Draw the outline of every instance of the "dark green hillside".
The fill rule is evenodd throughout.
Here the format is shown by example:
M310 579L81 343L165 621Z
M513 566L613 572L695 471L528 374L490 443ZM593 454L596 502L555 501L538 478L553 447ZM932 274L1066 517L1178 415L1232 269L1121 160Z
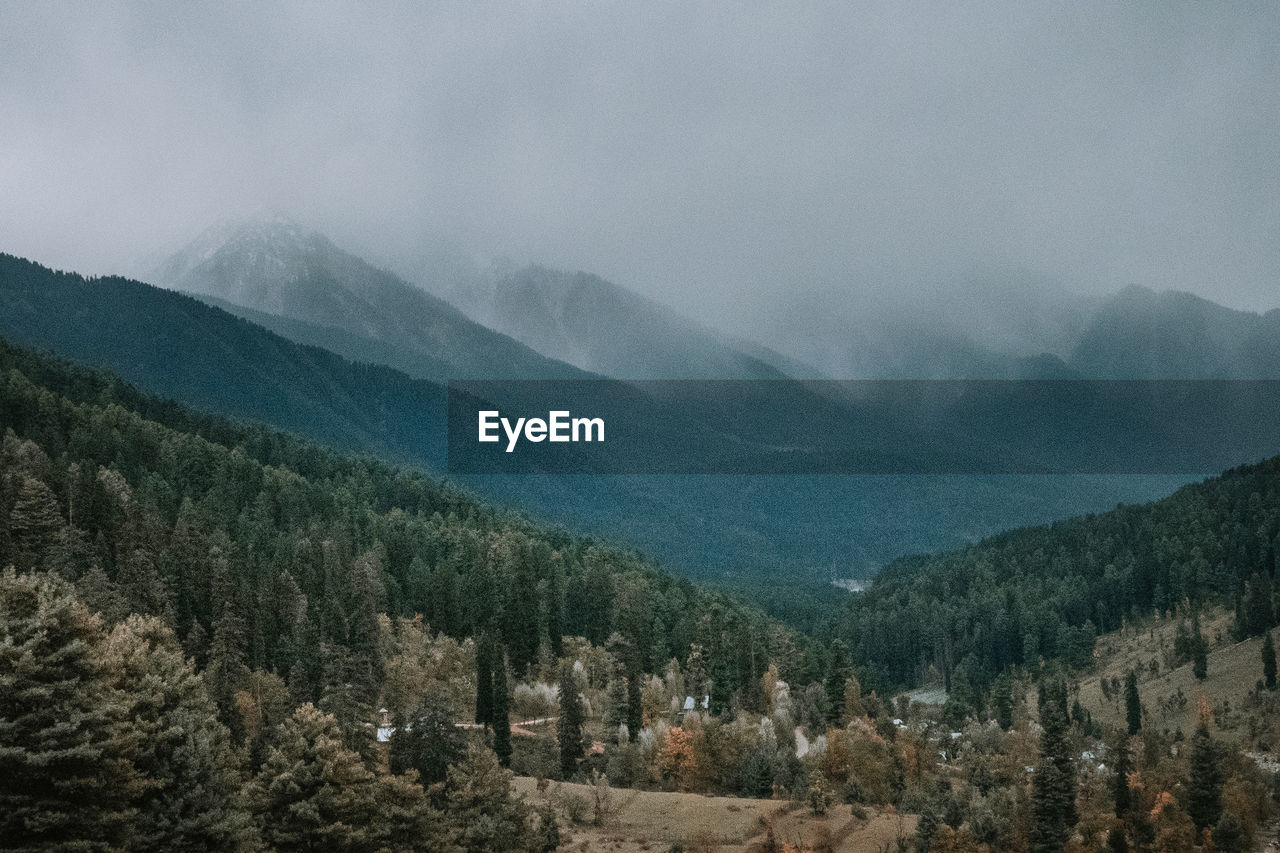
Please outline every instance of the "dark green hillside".
M787 671L799 666L798 637L755 611L658 571L642 558L533 525L518 516L493 510L436 481L371 461L338 456L301 440L262 428L198 414L139 392L106 374L80 369L0 342L0 459L0 564L50 570L78 583L91 604L108 615L146 612L168 621L202 665L272 670L289 679L296 696L321 699L329 679L352 676L331 671L325 654L352 655L351 666L377 680L377 614L422 615L433 628L459 638L493 631L505 641L514 673L522 674L545 643L558 653L562 636L582 636L600 645L618 631L634 644L634 665L654 672L699 641L732 690L755 684L771 660Z
M1156 502L1002 534L965 549L939 555L902 558L885 569L865 593L853 599L841 631L853 639L855 651L880 680L893 684L914 683L933 665L948 679L961 670L973 681L984 684L1009 665L1036 666L1038 658L1058 658L1078 667L1090 665L1095 635L1120 628L1123 621L1189 604L1224 603L1242 608L1238 629L1244 636L1258 633L1276 622L1272 588L1280 545L1280 457L1187 486Z
M301 432L337 447L375 452L397 459L443 462L443 388L432 383L412 380L386 367L349 362L327 351L295 343L192 298L122 278L87 279L74 274L60 273L9 255L0 255L0 334L17 343L52 349L63 356L105 367L148 390L199 407L239 417L249 417Z

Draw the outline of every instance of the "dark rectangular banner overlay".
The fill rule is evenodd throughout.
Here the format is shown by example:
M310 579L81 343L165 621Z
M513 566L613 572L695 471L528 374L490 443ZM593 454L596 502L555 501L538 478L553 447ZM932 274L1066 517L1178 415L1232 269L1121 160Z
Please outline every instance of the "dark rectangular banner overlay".
M613 381L603 380L454 381L448 393L448 471L459 474L1044 474L1206 474L1280 454L1280 381L1170 380Z

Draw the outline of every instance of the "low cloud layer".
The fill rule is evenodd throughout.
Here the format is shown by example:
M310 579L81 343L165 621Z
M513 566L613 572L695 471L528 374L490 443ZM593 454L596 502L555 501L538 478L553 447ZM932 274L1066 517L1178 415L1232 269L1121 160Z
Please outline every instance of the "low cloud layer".
M0 250L87 272L138 271L218 218L278 209L315 224L356 248L384 258L409 258L427 243L445 239L472 253L593 271L700 315L740 327L782 295L806 290L826 299L947 284L984 267L1027 268L1085 293L1135 284L1191 290L1230 305L1264 310L1280 303L1280 10L1273 3L1047 4L504 4L157 4L9 4L0 19Z

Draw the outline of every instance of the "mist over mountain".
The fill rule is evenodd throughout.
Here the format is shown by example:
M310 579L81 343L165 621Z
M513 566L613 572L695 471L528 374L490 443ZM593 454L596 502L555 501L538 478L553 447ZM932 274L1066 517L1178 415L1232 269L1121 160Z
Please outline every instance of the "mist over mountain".
M1133 285L1112 297L1099 307L1073 349L1069 361L1072 368L1087 376L1105 378L1199 379L1280 379L1280 308L1261 314L1230 309L1186 292L1157 292Z
M867 575L896 555L970 540L1004 528L1154 497L1179 480L1172 477L1029 477L516 476L471 478L467 481L487 495L543 518L651 550L682 572L706 578L764 581L781 573L794 580ZM439 470L444 460L444 389L382 366L354 364L326 350L301 345L186 295L119 278L86 279L5 255L0 266L0 334L14 342L51 349L64 356L108 368L144 388L208 410L263 421L331 444ZM256 312L282 329L318 334L319 327ZM360 337L350 334L349 344L363 347ZM370 348L364 360L380 355Z
M328 346L349 357L368 361L358 338L399 350L398 361L418 360L418 375L440 380L451 378L568 378L582 374L472 320L450 304L341 249L322 234L281 218L216 225L158 267L151 278L164 286L308 325L310 342ZM325 337L324 328L346 332Z
M970 277L962 286L918 289L848 300L833 310L828 299L803 293L782 301L775 312L756 305L752 319L735 322L735 329L755 325L762 341L834 378L936 378L1267 379L1280 377L1280 308L1259 313L1229 308L1188 292L1155 290L1135 285L1105 296L1085 295L1030 273L989 273Z
M755 344L751 354L728 338L664 305L590 273L565 272L533 265L517 269L494 269L490 286L468 305L471 315L542 353L593 372L624 379L780 379L789 376L784 356Z
M873 287L866 283L822 290L808 289L775 293L768 299L742 304L730 320L733 328L800 362L811 364L828 376L844 379L1053 378L1068 374L1064 363L1101 299L1080 294L1055 281L1023 270L980 270L956 282Z

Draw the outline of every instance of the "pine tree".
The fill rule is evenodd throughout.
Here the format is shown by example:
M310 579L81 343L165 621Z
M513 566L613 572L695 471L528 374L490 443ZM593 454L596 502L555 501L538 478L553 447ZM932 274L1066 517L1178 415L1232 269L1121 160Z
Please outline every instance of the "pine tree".
M848 647L842 640L834 640L831 645L831 654L825 686L828 705L828 724L839 727L842 723L843 702L845 683L850 674L848 663Z
M211 697L217 706L222 719L229 722L234 719L234 695L247 678L246 650L248 643L248 631L246 621L242 616L231 576L229 564L221 549L215 546L210 553L215 614L207 666L203 674Z
M127 712L140 738L133 765L155 784L139 799L134 844L144 849L231 850L249 846L252 826L240 803L240 786L226 729L217 720L215 708L200 677L186 659L171 630L155 617L134 615L115 627L107 640L105 656L113 679L129 704Z
M1198 615L1193 617L1192 628L1192 650L1193 674L1197 680L1204 681L1207 676L1207 653L1208 645L1202 633Z
M561 836L554 807L548 803L539 808L538 815L537 843L536 848L537 853L554 853L561 846Z
M1138 689L1136 672L1131 669L1126 677L1124 693L1125 699L1127 728L1130 735L1138 734L1142 727L1142 710L1141 701Z
M1245 853L1248 849L1245 829L1240 820L1230 812L1224 812L1212 831L1213 853Z
M464 753L465 743L454 723L448 704L443 698L427 695L417 710L405 721L398 721L389 744L389 759L392 772L400 775L410 769L416 770L423 784L428 786L445 781L449 765L457 762Z
M618 675L611 679L607 696L607 703L605 723L611 733L616 730L627 721L628 702L627 685L624 677Z
M30 476L23 476L19 484L14 503L9 514L9 527L14 549L14 562L24 569L39 568L45 552L64 523L56 497L50 488L40 479Z
M774 768L768 751L762 748L757 748L750 764L746 784L746 790L749 796L757 798L768 798L773 793Z
M1127 739L1124 735L1117 732L1110 750L1112 769L1112 788L1116 818L1124 819L1130 810L1132 801L1129 778L1132 767L1132 760Z
M318 707L336 720L347 747L355 751L371 766L377 761L375 732L372 726L374 714L374 695L367 686L367 662L364 656L343 646L325 644L324 683Z
M177 624L172 596L166 583L159 573L150 553L143 548L135 548L120 561L117 576L117 583L132 613L157 616L170 626Z
M582 729L584 716L580 696L580 691L572 664L566 664L562 667L560 679L559 702L560 706L557 724L557 737L559 742L561 771L564 778L569 779L576 775L578 762L583 753L583 736Z
M1277 683L1277 656L1271 632L1267 631L1265 635L1261 651L1264 685L1269 690L1275 688Z
M552 558L548 575L545 607L548 638L553 654L558 657L563 653L563 614L564 604L562 559L556 553Z
M403 774L380 774L374 779L373 790L374 809L367 819L369 831L367 849L379 853L457 853L457 831L446 825L446 816L435 808L413 770Z
M279 728L262 767L247 789L248 800L265 844L282 851L318 850L355 851L371 849L371 821L376 805L374 778L365 767L359 754L345 746L337 720L308 703L299 707Z
M349 621L350 627L347 645L358 659L354 662L352 675L356 687L364 696L375 697L380 689L384 674L383 669L386 656L382 647L382 633L378 616L386 611L386 592L382 577L383 572L381 555L377 550L364 553L354 561L351 574L354 605Z
M734 679L731 664L726 653L720 652L711 657L711 668L709 706L708 710L711 714L719 716L728 711L732 700Z
M1198 831L1213 827L1222 815L1222 787L1221 750L1211 736L1208 725L1209 716L1208 701L1202 698L1200 704L1197 728L1192 740L1192 750L1190 760L1190 774L1187 786L1187 810Z
M528 849L534 839L530 810L522 798L513 797L510 788L510 772L502 768L493 752L472 743L464 761L450 768L445 786L445 818L457 830L457 844L468 853L489 853L493 851L512 851Z
M475 643L476 688L475 722L480 725L489 726L493 721L494 682L493 677L493 649L489 634L480 634Z
M638 672L633 672L626 678L627 688L627 717L626 722L628 729L628 740L634 742L637 738L643 726L643 707L641 683L642 675Z
M1067 712L1065 683L1058 679L1041 684L1039 703L1040 721L1042 728L1039 761L1032 779L1032 823L1030 835L1031 849L1035 853L1060 853L1078 818L1075 804L1076 778L1070 738L1070 726Z
M1007 673L1003 673L995 679L992 689L992 703L995 713L995 718L1002 729L1007 731L1013 726L1013 704L1011 679Z
M687 693L694 698L696 707L701 708L704 700L707 695L707 687L708 675L704 648L699 643L692 643L687 658L685 680Z
M1275 616L1272 585L1269 576L1261 572L1255 572L1248 580L1240 614L1242 637L1254 636L1267 630L1275 625Z
M493 661L494 665L492 675L494 750L503 768L509 766L512 752L507 671L503 650L499 647Z
M514 542L509 545L511 565L507 567L507 593L503 606L503 624L505 641L511 666L518 677L524 673L536 657L540 633L539 628L539 602L537 594L538 580L533 558L527 542Z
M46 576L18 575L11 569L0 574L0 838L5 846L29 849L107 850L124 847L131 836L137 811L132 802L149 787L132 763L138 747L138 735L127 719L125 699L112 687L102 655L103 636L99 621L75 598L69 585Z

